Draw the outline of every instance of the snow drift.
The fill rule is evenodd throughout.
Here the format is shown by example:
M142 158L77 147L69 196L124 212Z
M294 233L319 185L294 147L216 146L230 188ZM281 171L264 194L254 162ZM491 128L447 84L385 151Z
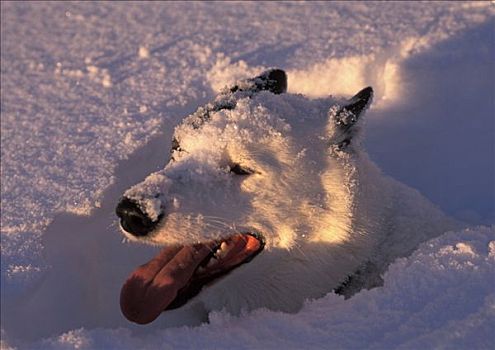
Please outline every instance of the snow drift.
M210 314L209 323L196 328L185 327L154 331L144 336L137 330L133 331L122 328L112 330L79 328L33 344L30 348L63 349L234 349L303 349L341 348L350 349L403 349L438 348L461 349L465 348L490 349L493 344L493 329L495 319L495 227L479 227L456 232L449 232L424 244L409 258L401 259L394 263L386 274L384 286L368 291L363 291L347 301L342 297L334 294L307 303L301 312L293 315L260 310L235 318L223 312Z
M494 321L493 253L494 228L480 227L445 235L424 245L414 255L391 266L384 287L361 293L346 302L333 294L308 303L299 315L287 315L260 310L234 319L223 313L210 315L210 324L196 328L130 327L120 314L115 293L129 269L153 254L153 248L123 245L113 225L113 206L123 190L164 164L163 149L168 148L171 132L180 119L211 98L217 86L272 65L287 68L294 91L310 94L352 94L357 86L375 85L381 104L368 112L366 149L384 172L420 191L449 214L474 225L494 223L494 156L493 5L487 2L417 4L413 3L232 3L212 4L168 3L49 3L1 2L1 250L2 348L195 348L243 348L320 348L324 347L359 348L477 347L489 349ZM33 318L20 318L14 308L18 299L32 304ZM38 290L47 271L52 271L49 288Z

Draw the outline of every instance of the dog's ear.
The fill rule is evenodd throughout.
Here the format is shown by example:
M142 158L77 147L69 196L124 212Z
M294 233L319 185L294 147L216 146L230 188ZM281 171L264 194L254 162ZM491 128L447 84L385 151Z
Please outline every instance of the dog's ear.
M287 92L287 76L284 70L274 68L265 71L258 76L247 80L236 85L230 88L230 92L233 93L237 91L248 91L254 93L261 91L269 91L275 94L279 94Z
M283 70L274 68L265 71L256 77L239 82L235 85L222 91L215 99L215 100L200 108L195 112L184 120L184 123L190 124L194 129L198 129L206 122L210 119L210 113L222 110L233 110L236 106L237 100L239 93L243 97L250 97L261 91L269 91L275 94L280 94L286 92L287 88L287 75ZM172 149L177 148L178 141L172 145Z
M358 128L356 126L360 118L372 102L373 95L373 91L372 87L366 87L360 91L343 105L336 108L332 107L329 112L330 117L335 125L336 129L336 134L334 138L334 143L338 145L340 148L344 148L349 144L356 133Z
M264 72L253 80L254 85L257 90L266 90L271 92L275 94L279 94L287 92L287 76L284 70L278 69L271 69Z

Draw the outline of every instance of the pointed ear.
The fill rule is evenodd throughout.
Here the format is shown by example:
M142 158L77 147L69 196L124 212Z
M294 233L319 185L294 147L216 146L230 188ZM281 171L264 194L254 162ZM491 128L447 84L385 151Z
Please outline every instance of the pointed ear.
M274 68L265 71L259 75L253 78L244 81L237 84L229 89L232 93L239 91L247 91L251 93L256 93L264 90L269 91L275 94L285 93L287 89L287 76L284 70Z
M236 107L237 92L240 92L242 97L251 97L255 94L263 90L271 92L275 94L280 94L286 92L287 88L287 76L284 70L274 68L265 71L256 77L238 82L233 86L222 91L215 99L215 100L202 107L198 108L198 110L184 120L184 123L188 123L195 129L199 128L210 119L210 113L226 109L231 110ZM176 148L175 144L173 144L173 148Z
M279 94L287 92L287 76L284 70L278 69L271 69L264 72L260 75L251 80L255 83L254 84L256 89L260 91L265 90L269 91L275 94Z
M361 117L372 102L373 94L373 89L370 87L366 87L350 99L342 106L335 110L330 110L331 117L336 126L337 132L335 139L335 143L341 148L346 147L351 141L357 130L356 125Z

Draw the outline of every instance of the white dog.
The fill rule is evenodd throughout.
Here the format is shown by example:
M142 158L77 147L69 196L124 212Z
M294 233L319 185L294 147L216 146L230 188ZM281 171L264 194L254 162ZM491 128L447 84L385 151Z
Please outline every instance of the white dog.
M121 308L127 319L139 323L150 323L164 311L180 307L192 299L206 311L224 309L234 314L260 307L291 312L299 310L305 299L320 297L333 290L348 297L362 288L369 288L380 284L380 275L395 258L407 255L420 243L456 225L417 192L381 174L361 148L360 141L362 116L372 99L372 88L365 88L349 100L330 98L311 100L299 95L286 94L287 78L282 70L272 69L253 79L241 82L221 93L216 99L187 118L175 130L170 161L163 170L149 175L145 180L126 191L116 210L124 235L131 240L165 246L160 254L131 274L121 291Z

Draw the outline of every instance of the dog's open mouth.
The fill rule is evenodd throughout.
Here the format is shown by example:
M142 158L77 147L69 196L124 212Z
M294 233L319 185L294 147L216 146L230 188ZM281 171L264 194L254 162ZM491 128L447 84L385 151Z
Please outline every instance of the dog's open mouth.
M249 233L247 234L237 233L219 242L215 241L185 246L175 246L163 248L154 258L131 273L121 290L120 303L123 314L131 321L141 324L149 323L156 319L163 311L180 307L199 293L204 286L254 258L264 247L264 241L261 235Z

